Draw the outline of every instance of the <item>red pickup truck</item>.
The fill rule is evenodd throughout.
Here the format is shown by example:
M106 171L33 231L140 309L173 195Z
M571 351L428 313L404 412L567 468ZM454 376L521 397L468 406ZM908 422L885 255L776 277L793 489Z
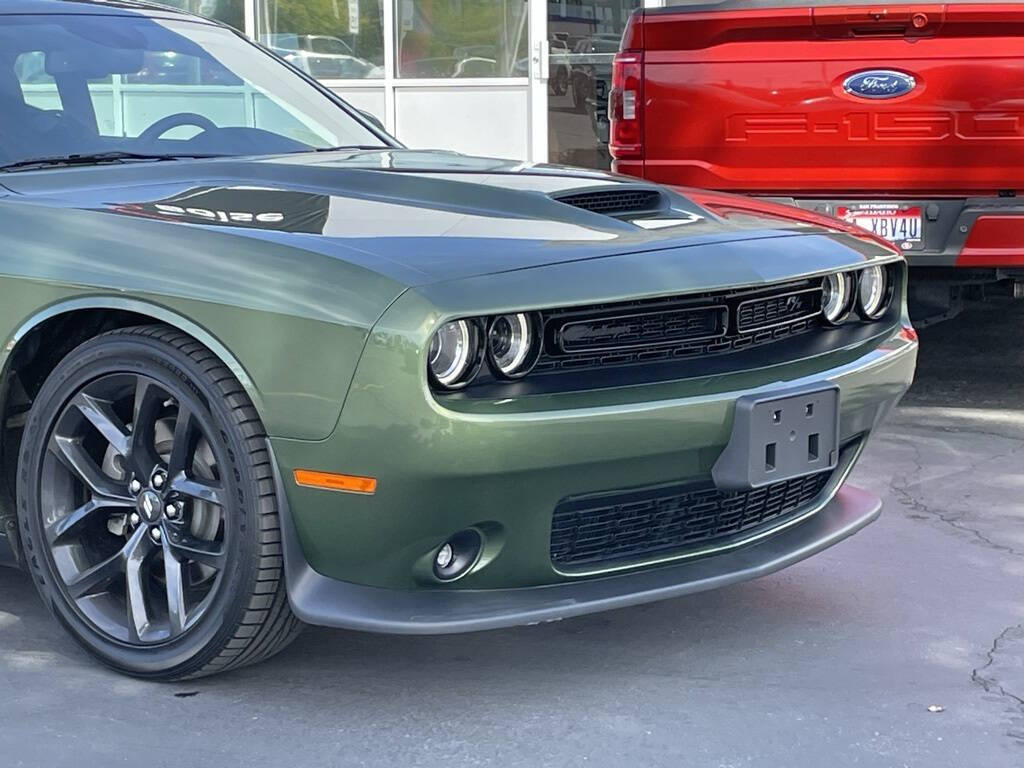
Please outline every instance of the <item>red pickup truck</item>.
M914 320L927 322L956 314L964 298L996 285L1024 297L1024 45L1024 4L966 1L941 3L808 0L721 0L637 11L627 26L614 66L609 102L611 152L614 170L659 182L768 197L853 222L885 238L904 251L912 268L911 297Z

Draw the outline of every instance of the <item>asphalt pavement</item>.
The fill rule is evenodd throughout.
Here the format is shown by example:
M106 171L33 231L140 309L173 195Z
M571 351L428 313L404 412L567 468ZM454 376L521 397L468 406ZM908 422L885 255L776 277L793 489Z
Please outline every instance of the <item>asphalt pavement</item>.
M310 628L287 651L265 664L220 677L181 684L154 684L124 678L97 665L74 644L43 608L27 575L0 570L0 766L289 766L501 766L663 766L817 768L863 767L1000 768L1024 764L1024 347L1024 302L983 306L923 332L919 381L885 429L873 438L852 481L885 497L883 516L862 532L819 556L767 578L705 594L541 626L440 638L386 637Z

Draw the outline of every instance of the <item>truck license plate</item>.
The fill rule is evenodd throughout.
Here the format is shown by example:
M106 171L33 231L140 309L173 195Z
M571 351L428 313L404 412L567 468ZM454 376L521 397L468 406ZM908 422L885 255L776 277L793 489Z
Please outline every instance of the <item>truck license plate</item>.
M878 203L876 204L858 204L847 206L837 206L836 213L837 217L871 232L895 244L903 250L910 250L922 242L922 207L897 204Z

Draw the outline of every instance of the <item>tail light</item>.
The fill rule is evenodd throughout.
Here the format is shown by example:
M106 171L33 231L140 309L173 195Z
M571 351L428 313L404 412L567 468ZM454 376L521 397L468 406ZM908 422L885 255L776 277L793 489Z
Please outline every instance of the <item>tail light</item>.
M609 148L612 155L617 159L642 157L642 72L643 56L642 52L626 51L617 54L614 59L612 70L612 85L609 95L608 113L610 120L610 133Z

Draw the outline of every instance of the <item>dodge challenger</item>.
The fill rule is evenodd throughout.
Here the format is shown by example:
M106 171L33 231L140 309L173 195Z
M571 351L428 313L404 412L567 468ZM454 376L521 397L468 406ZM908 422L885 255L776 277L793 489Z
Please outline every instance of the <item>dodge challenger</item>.
M595 172L406 149L307 75L226 27L182 13L137 3L7 0L0 9L0 327L4 340L0 389L0 547L4 563L25 569L59 622L97 659L125 673L156 680L195 677L254 663L284 648L304 623L384 633L450 633L536 623L696 592L771 573L833 545L879 515L879 499L845 482L869 436L910 385L918 346L905 309L906 266L899 252L867 232L813 212Z

